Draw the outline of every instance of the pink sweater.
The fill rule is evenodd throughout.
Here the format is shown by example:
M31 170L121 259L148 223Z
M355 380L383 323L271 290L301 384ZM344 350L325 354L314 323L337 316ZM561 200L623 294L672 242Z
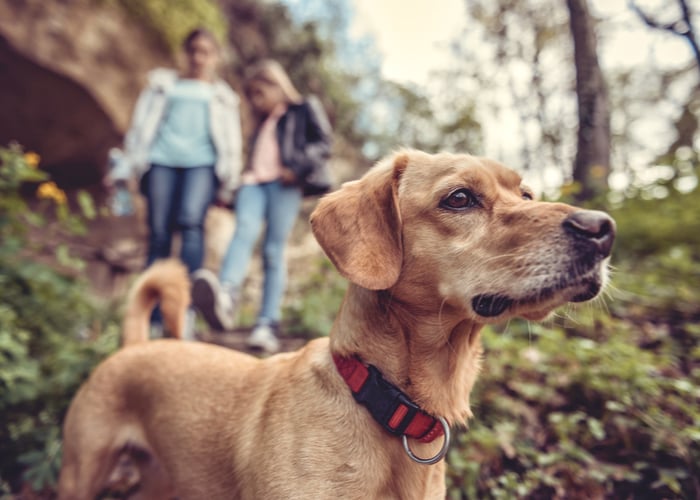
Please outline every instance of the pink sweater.
M256 184L274 181L280 178L283 166L281 162L279 146L277 141L276 132L276 126L279 119L286 111L286 106L281 106L272 111L260 127L252 152L250 166L242 175L242 184Z

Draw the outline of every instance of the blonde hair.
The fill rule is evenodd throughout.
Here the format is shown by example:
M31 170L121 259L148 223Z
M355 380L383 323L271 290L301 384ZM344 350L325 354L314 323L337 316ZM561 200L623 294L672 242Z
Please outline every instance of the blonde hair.
M298 104L302 102L303 98L292 82L284 69L277 61L269 59L265 59L254 64L246 73L247 88L253 81L259 81L279 87L288 103Z

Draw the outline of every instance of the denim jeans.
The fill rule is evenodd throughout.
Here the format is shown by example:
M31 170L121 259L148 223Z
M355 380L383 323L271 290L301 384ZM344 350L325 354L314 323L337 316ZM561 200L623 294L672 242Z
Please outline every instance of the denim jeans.
M281 306L286 286L287 271L284 252L290 234L299 212L302 198L301 188L284 186L280 181L254 185L243 185L237 193L235 209L236 221L234 235L223 260L219 278L224 287L237 289L241 287L245 279L256 243L264 226L265 230L262 248L264 279L262 304L258 316L258 323L278 322L281 317Z
M181 241L180 258L191 273L201 267L204 255L204 224L206 213L216 194L217 184L213 166L181 168L171 167L153 164L149 170L145 193L147 198L148 210L149 243L147 261L147 265L160 258L165 258L171 255L172 237L177 230L181 233Z

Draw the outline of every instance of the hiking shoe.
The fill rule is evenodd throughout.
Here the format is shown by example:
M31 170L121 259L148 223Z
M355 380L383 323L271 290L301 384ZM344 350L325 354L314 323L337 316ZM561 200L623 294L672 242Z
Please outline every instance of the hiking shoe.
M205 320L212 329L220 331L233 330L236 305L236 301L234 295L223 290L216 276L210 271L206 269L201 269L192 274L192 301L193 305L202 315Z
M247 340L248 347L255 350L260 350L270 354L277 353L280 349L280 344L276 334L278 329L277 326L268 324L257 324L254 328Z

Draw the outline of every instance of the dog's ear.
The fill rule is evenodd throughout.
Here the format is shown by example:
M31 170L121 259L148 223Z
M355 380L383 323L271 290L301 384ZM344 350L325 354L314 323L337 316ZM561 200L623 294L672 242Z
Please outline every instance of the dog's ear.
M338 190L323 197L311 216L311 227L318 242L341 274L355 284L371 290L384 290L395 284L401 271L402 259L401 223L397 196L398 182L408 162L407 154L398 154L374 167L358 181L346 183Z

